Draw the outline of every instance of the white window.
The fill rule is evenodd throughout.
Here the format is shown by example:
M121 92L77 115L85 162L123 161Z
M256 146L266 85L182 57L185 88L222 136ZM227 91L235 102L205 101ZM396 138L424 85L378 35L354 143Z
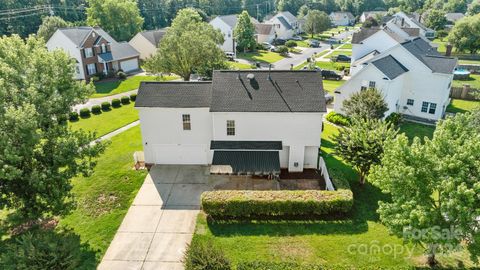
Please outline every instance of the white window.
M376 82L374 81L369 81L369 88L375 88L376 84Z
M87 67L87 71L88 75L91 75L96 73L96 67L94 63L90 64L88 64Z
M102 45L101 43L101 51L102 53L106 53L107 52L106 47L107 46L103 43Z
M233 120L227 120L227 135L230 136L234 136L235 134L235 121Z
M427 102L422 102L422 105L421 112L426 112L428 111L429 103Z
M191 126L190 115L188 114L183 114L182 116L183 130L191 130Z
M427 113L428 112L430 114L435 114L437 105L436 103L422 102L422 105L421 112Z
M412 106L414 105L414 100L412 99L407 99L407 105Z
M76 74L80 74L80 68L77 64L75 67L75 70Z
M359 90L363 91L367 90L367 87L365 86L361 86L361 89Z
M91 57L93 56L93 52L92 48L85 48L84 50L85 56L86 58Z

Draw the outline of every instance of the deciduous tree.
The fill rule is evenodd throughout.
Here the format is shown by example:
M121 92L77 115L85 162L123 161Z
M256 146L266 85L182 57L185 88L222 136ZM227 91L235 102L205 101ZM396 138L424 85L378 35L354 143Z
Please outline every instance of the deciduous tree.
M448 40L457 50L462 51L468 51L473 54L477 52L480 48L480 14L473 16L468 16L461 19L457 21L451 30L448 36Z
M114 38L120 41L127 41L133 37L137 33L141 31L144 20L140 15L140 12L136 1L132 0L87 0L88 4L87 13L87 23L91 26L100 26Z
M440 10L432 9L434 10L430 10L425 19L425 25L430 28L435 30L439 30L444 29L447 22L445 15L445 12L444 12Z
M343 108L346 114L351 117L367 119L381 119L385 116L385 112L388 112L388 107L382 94L380 91L374 88L370 88L365 90L360 91L353 94L347 99L343 101Z
M372 165L379 163L382 156L385 143L393 139L397 133L393 126L383 121L375 119L357 119L353 118L351 126L341 129L339 133L334 139L336 143L335 149L335 153L348 163L352 165L359 173L359 180L361 184L365 184L365 179Z
M408 242L422 245L426 247L429 263L435 265L435 253L442 251L452 251L456 246L465 245L470 252L473 260L479 257L480 249L480 235L478 219L480 215L480 152L480 111L474 113L458 114L454 117L440 122L437 126L432 139L424 138L426 143L422 144L420 138L415 138L411 146L406 136L402 134L385 146L381 164L373 166L369 181L381 188L383 192L391 194L391 201L385 202L380 202L378 212L383 223L395 234Z
M66 124L67 115L73 105L84 102L93 91L93 86L73 80L75 61L62 51L48 52L42 39L31 37L24 41L18 36L0 38L0 209L7 208L15 210L25 219L35 219L50 215L61 215L67 213L73 204L71 192L71 178L77 175L90 173L95 165L95 158L104 150L104 144L100 143L93 145L88 144L96 137L80 131L72 131Z
M203 21L197 12L194 9L188 8L179 11L177 17L173 20L172 25L167 31L160 44L156 54L145 63L145 68L149 71L155 73L173 73L179 75L185 80L189 81L191 73L196 72L207 76L211 75L213 69L220 69L227 68L225 55L219 47L224 41L223 36L219 30L215 30L211 25Z
M316 34L320 33L326 30L331 26L331 22L329 17L325 12L317 10L309 10L307 14L305 24L303 25L303 29L306 33L310 34L312 38Z
M250 17L247 11L243 11L238 17L236 25L234 31L234 36L237 43L237 49L243 51L251 50L255 48L256 42L254 37L255 29Z
M42 19L42 23L39 28L37 32L37 36L44 39L44 41L48 41L53 34L54 34L57 29L69 26L69 24L60 17L54 16L47 16Z
M467 15L472 16L480 13L480 2L479 0L475 0L477 1L472 2L468 8L467 13Z

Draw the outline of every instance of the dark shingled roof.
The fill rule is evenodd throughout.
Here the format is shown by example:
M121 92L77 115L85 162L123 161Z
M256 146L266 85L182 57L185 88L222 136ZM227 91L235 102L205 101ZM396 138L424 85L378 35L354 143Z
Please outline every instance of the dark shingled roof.
M372 64L385 74L390 80L392 80L408 71L409 70L405 67L392 56L388 54L388 56L382 58L374 61L372 61Z
M363 28L358 32L356 32L353 34L351 43L354 44L359 44L364 40L381 30L378 28Z
M279 155L278 151L219 151L215 151L213 156L212 165L230 165L234 174L245 174L249 173L256 174L269 174L271 173L276 174L280 174L280 168Z
M412 40L402 43L402 46L406 49L413 55L428 67L435 73L451 74L455 68L457 64L457 58L445 57L443 56L434 48L427 42L421 38L416 38Z
M211 141L210 150L217 150L221 149L224 150L282 150L282 141Z
M153 30L140 32L140 34L148 40L152 45L157 46L158 44L165 34L166 33L166 29L160 29L158 30Z
M326 112L326 105L321 76L319 72L313 71L303 71L273 70L270 72L266 70L244 71L214 71L213 75L212 90L212 102L210 111L215 112ZM251 73L255 78L251 80L246 77Z
M137 98L135 103L135 107L156 107L179 108L210 107L211 89L211 82L187 82L179 81L177 82L142 82L140 85Z
M294 29L292 27L283 16L278 16L277 18L284 27L288 30Z

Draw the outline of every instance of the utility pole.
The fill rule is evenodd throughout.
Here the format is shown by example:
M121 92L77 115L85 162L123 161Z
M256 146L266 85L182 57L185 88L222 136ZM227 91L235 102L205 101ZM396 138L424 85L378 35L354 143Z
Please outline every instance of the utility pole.
M259 15L259 5L261 4L256 4L256 17L257 21L259 21L259 17L258 19Z

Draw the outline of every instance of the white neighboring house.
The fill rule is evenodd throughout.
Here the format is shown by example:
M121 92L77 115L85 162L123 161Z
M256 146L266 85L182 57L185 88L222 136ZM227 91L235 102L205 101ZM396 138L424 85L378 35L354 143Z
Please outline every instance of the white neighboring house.
M304 168L317 168L322 129L322 118L327 109L320 74L314 71L250 70L252 71L214 71L212 82L143 82L140 86L135 106L139 111L145 159L148 164L197 164L229 167L232 174L278 174L281 167L293 172L303 171Z
M298 33L302 32L301 26L298 20L294 15L287 11L283 11L285 12L280 12L275 15L266 22L266 23L274 25L274 29L277 38L284 39L286 40L291 38Z
M270 24L260 23L256 23L255 25L254 23L255 31L255 38L257 43L261 43L265 42L272 43L275 38L275 36L274 25Z
M48 41L46 45L49 51L57 49L61 49L75 59L77 64L76 66L75 79L84 80L88 80L93 76L99 73L107 74L110 72L115 72L122 70L128 73L139 69L139 53L131 46L125 42L118 42L102 29L98 27L71 27L67 28L61 28L56 31Z
M159 29L157 30L153 30L140 32L135 35L129 42L130 45L137 50L140 54L140 59L144 60L151 57L156 51L159 43L165 34L167 29Z
M418 29L419 33L419 36L429 39L434 39L435 37L435 31L425 26L413 17L409 17L409 16L402 12L397 12L399 13L394 14L392 19L385 25L392 30L397 28L406 29Z
M234 30L236 26L238 20L238 16L239 15L235 14L230 15L218 16L209 22L214 28L220 30L224 37L224 42L221 48L224 52L228 52L236 54L236 44L234 38ZM258 22L257 20L251 17L252 24L257 24Z
M400 113L411 119L418 120L436 121L442 118L449 103L449 98L453 72L457 64L457 59L441 56L425 39L417 38L400 43L373 56L365 63L364 67L355 74L343 85L335 90L335 101L334 110L343 114L342 105L343 101L348 98L354 93L369 88L376 88L382 92L388 105L389 110L385 115L395 112Z
M382 18L387 15L387 11L364 11L361 15L359 19L361 23L365 22L368 18L372 18L377 19L375 18L380 17Z
M349 12L331 12L329 16L333 26L353 26L355 23L355 17Z

